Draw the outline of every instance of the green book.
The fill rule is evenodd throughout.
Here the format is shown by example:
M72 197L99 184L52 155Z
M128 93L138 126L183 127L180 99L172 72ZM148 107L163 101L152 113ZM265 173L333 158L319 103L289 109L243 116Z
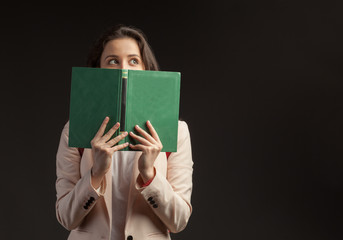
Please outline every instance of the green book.
M107 115L110 119L105 134L116 122L120 122L120 131L135 132L134 126L138 125L149 133L149 131L146 126L146 121L150 120L156 131L163 145L162 152L177 152L177 146L178 125L179 113L180 91L180 72L156 71L130 70L124 69L110 69L79 67L72 67L70 103L70 112L69 119L70 123L69 134L69 147L91 148L91 142L101 125ZM119 143L127 142L137 144L136 140L128 136ZM112 136L114 137L120 134L119 130ZM122 150L128 151L133 149L128 147Z

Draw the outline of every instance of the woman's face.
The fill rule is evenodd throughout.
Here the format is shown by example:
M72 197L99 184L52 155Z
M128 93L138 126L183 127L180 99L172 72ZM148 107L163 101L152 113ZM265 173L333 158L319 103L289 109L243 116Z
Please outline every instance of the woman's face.
M100 68L126 69L137 70L143 70L145 69L137 42L131 38L120 38L122 39L117 39L109 41L105 46L101 56L100 63Z

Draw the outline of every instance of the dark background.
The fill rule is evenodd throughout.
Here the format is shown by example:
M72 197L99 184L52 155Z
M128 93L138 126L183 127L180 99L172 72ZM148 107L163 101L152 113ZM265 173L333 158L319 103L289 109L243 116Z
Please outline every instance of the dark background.
M71 66L83 66L91 43L107 27L117 23L130 24L143 29L163 70L180 71L182 75L180 117L187 122L191 133L194 165L194 186L192 200L194 211L184 232L173 235L173 239L231 239L236 240L265 239L342 239L343 192L342 161L343 85L342 81L343 1L251 1L237 0L231 1L182 2L166 2L158 5L145 1L138 4L134 2L98 2L76 5L35 5L31 3L1 6L1 43L1 163L1 239L67 239L68 233L57 221L55 215L55 157L61 131L68 118Z

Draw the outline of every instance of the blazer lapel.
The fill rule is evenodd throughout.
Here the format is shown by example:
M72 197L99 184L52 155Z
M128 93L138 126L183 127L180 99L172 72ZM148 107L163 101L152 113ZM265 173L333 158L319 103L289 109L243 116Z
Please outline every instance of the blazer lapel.
M109 218L109 225L111 229L112 223L112 178L113 166L112 161L110 167L110 168L108 172L107 172L105 176L106 182L106 190L104 194L104 198L108 214Z
M111 163L109 171L107 172L105 176L106 188L104 195L105 206L107 210L109 221L109 226L113 225L112 224L112 170L112 163ZM90 170L93 165L94 160L92 156L91 149L85 149L81 162L81 172L85 172Z

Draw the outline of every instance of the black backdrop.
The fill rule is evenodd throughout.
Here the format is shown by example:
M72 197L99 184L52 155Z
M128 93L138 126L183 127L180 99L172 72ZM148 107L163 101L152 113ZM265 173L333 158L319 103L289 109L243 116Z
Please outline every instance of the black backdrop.
M1 22L1 182L1 239L67 239L68 232L57 222L55 215L55 157L62 128L68 117L71 66L83 66L91 43L106 27L118 23L132 24L145 32L163 70L181 71L182 75L180 117L188 123L191 133L194 163L194 186L192 200L194 210L187 228L179 234L173 234L173 239L342 239L343 192L342 161L343 86L342 79L343 1L253 1L235 0L224 4L214 1L188 3L173 2L156 5L146 2L105 3L97 2L78 5L35 5L31 3L2 7Z

